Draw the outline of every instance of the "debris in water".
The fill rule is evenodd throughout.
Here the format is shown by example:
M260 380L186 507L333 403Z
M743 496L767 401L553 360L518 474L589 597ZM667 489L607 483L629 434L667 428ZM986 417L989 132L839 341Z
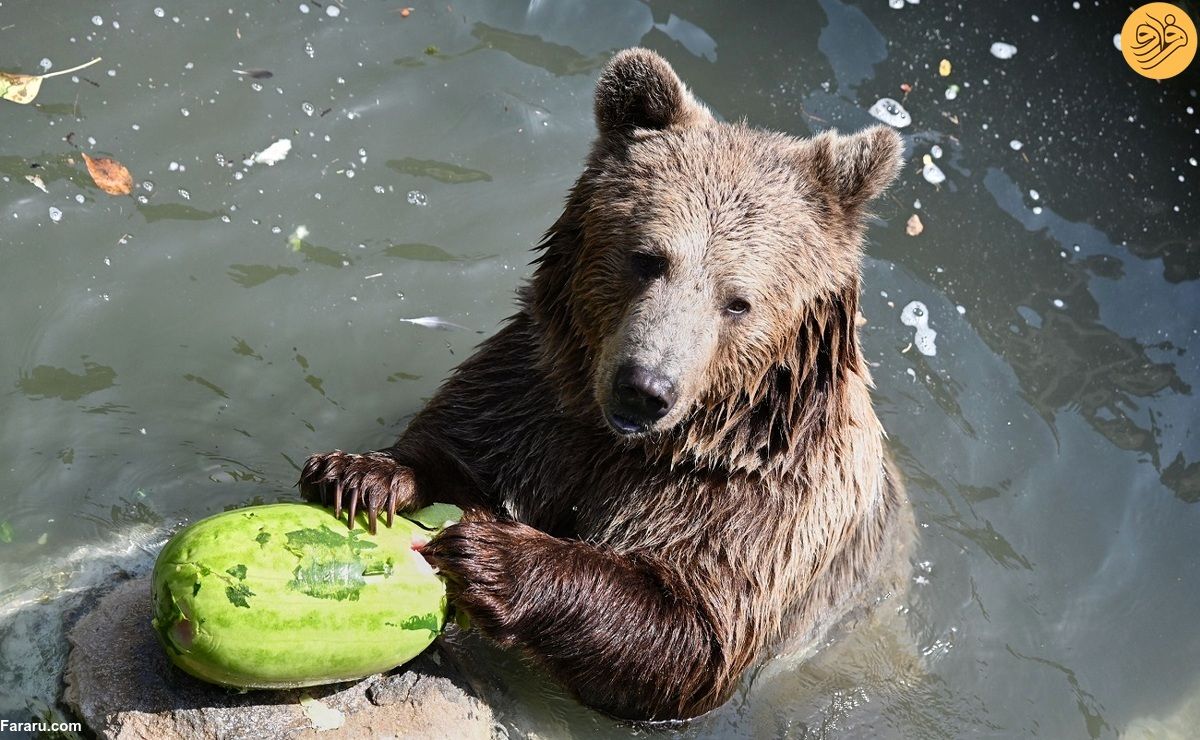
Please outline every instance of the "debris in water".
M918 215L914 213L908 218L906 225L906 233L910 236L916 236L922 233L924 228L923 224Z
M937 332L928 326L928 310L924 303L917 301L912 301L902 309L900 318L902 324L915 328L914 346L922 354L928 356L936 356L936 343Z
M960 88L958 84L953 84L948 86L945 92L945 99L949 100L953 100L957 98Z
M911 124L912 120L910 115L901 104L893 99L884 97L878 100L868 111L870 115L887 124L899 128L903 128Z
M923 156L923 167L922 174L925 180L931 184L937 185L945 181L946 177L944 173L933 161L932 157L928 154Z
M310 233L305 225L299 225L287 239L287 242L293 251L300 251L303 241Z
M939 75L943 77L949 77L952 71L952 63L947 59L943 58L939 63Z
M938 145L933 145L930 152L933 158L939 159L943 156L943 152L942 148Z
M0 72L0 99L22 104L29 104L35 99L44 80L53 77L69 74L93 65L99 62L102 58L98 57L88 62L68 69L41 75L26 75ZM50 60L43 59L43 68L48 68L44 65Z
M249 77L252 79L268 79L274 76L271 71L264 69L255 69L243 70L236 69L232 70L235 74Z
M48 194L48 190L44 183L43 179L37 175L26 175L25 179L44 193Z
M1002 60L1010 59L1016 55L1017 51L1017 47L1011 44L1004 42L996 42L991 45L990 50L991 54L995 57Z
M277 163L284 160L290 151L292 144L290 139L284 138L276 141L265 149L253 155L249 158L243 161L243 164L248 167L256 163L265 164L269 166L273 166Z
M107 157L90 157L86 152L82 156L88 171L96 185L108 195L126 195L131 194L133 183L132 177L128 169L118 161Z

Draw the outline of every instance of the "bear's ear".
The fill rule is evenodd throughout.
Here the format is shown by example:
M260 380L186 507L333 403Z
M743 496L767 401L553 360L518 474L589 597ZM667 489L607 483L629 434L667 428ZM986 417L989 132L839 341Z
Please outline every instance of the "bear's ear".
M849 211L857 210L884 191L895 179L903 164L904 143L899 134L887 125L877 125L850 136L841 136L834 130L827 131L807 142L805 162L813 178L825 188Z
M594 106L597 127L603 136L626 133L636 128L660 130L712 123L714 119L706 108L697 102L666 60L652 50L633 48L618 52L604 68L597 84Z

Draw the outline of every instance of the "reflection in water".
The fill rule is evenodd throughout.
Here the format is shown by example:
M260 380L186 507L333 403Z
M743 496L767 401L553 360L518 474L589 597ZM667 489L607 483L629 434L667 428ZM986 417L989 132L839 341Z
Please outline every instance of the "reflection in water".
M64 368L42 365L36 366L27 374L23 372L16 384L23 394L32 399L57 398L65 400L77 400L92 393L115 386L116 373L112 368L87 360L84 355L83 374L76 374Z

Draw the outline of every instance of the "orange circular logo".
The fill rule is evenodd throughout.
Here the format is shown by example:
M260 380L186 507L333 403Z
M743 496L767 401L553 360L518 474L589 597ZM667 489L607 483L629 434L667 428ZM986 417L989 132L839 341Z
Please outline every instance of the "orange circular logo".
M1177 75L1186 69L1196 55L1198 41L1196 28L1190 17L1180 8L1170 3L1154 2L1138 7L1126 20L1120 34L1120 45L1125 60L1134 71L1143 76L1154 79L1165 79Z

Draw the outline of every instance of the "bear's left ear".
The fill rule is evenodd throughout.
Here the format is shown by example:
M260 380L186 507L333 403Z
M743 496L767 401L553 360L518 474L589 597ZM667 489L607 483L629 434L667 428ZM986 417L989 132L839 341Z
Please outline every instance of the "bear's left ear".
M903 164L904 145L901 136L893 129L884 125L878 125L849 136L843 136L832 130L823 133L807 142L804 160L813 178L831 192L838 202L849 211L856 211L884 191L895 179Z
M666 60L655 52L640 48L632 48L620 52L611 59L602 72L596 87L594 110L597 126L602 136L628 133L637 128L657 130L709 124L715 121L707 108L697 102Z

